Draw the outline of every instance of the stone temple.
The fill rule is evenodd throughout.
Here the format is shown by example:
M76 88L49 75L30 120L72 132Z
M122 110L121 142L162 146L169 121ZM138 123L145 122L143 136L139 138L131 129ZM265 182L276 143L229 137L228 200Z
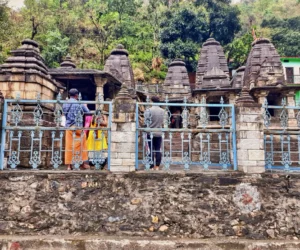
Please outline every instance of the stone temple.
M41 99L53 99L59 92L63 93L63 98L67 97L69 88L77 88L82 94L84 100L94 100L99 94L103 94L105 99L114 99L123 84L127 87L130 95L133 99L146 100L147 95L157 94L163 99L167 97L174 102L182 103L185 98L190 102L205 98L207 103L216 103L222 95L226 103L233 103L237 100L242 101L241 90L248 91L255 102L259 102L261 96L268 98L272 104L280 97L291 95L297 90L295 86L287 86L284 81L283 67L275 47L268 39L259 39L253 43L246 65L238 69L231 80L229 76L229 70L222 46L215 39L210 38L203 45L200 52L196 73L195 88L191 89L191 84L184 62L178 58L170 63L165 81L156 93L147 90L147 85L141 90L136 88L132 67L129 58L129 53L121 44L112 50L110 55L106 61L103 71L90 69L78 69L69 54L62 63L59 68L49 69L45 66L44 61L40 54L38 44L34 41L27 39L23 41L21 47L11 52L12 56L7 59L4 64L0 66L0 80L1 90L4 97L14 97L19 90L22 94L21 98L30 99L35 97L37 92L42 93Z
M26 39L0 67L0 117L10 116L8 122L17 120L20 116L20 106L26 111L31 110L23 118L22 123L11 127L3 121L0 166L9 158L8 166L18 165L18 149L10 149L7 145L12 142L19 146L32 145L31 150L26 150L27 160L46 167L34 172L24 165L18 171L0 170L0 212L0 250L77 250L100 249L171 250L175 249L246 250L261 250L300 249L300 204L299 195L300 179L299 174L287 172L299 170L300 130L300 108L295 103L295 93L300 90L300 85L285 83L283 68L275 47L267 38L254 41L246 63L231 78L222 45L211 37L202 46L196 73L196 82L191 84L185 63L180 59L176 59L168 65L168 72L164 83L154 91L151 85L144 84L143 88L137 88L129 58L129 52L120 44L114 49L106 61L104 70L79 69L68 54L58 68L50 69L46 67L36 42ZM111 112L107 113L112 122L108 127L110 155L110 169L101 171L97 169L80 171L53 170L54 161L62 160L59 154L62 150L62 140L66 127L57 124L54 105L45 107L46 113L40 123L36 124L41 115L41 106L36 105L34 111L27 102L41 103L35 98L38 92L42 100L54 100L60 92L65 99L70 88L77 88L82 94L83 100L95 100L99 94L110 100ZM150 104L145 101L152 95L158 95L162 101L159 105L164 107L171 103L180 124L173 127L169 118L170 110L164 109L163 115L164 121L163 128L157 128L159 133L164 133L162 151L168 142L176 154L172 160L168 150L163 156L163 167L173 172L150 171L150 157L141 159L149 166L148 170L138 168L141 160L139 146L149 155L149 128L145 128L145 110ZM10 115L13 106L5 106L9 99L15 99L15 115ZM181 170L168 169L173 162L178 160ZM59 99L53 102L56 108L62 103ZM195 159L189 156L191 151L196 152ZM60 151L53 150L57 145L61 146ZM19 105L18 91L23 102ZM218 160L215 165L211 164L214 158ZM86 128L81 128L82 136ZM12 151L8 158L3 157ZM198 172L191 169L196 166ZM37 162L41 157L44 162ZM48 133L41 134L42 129Z

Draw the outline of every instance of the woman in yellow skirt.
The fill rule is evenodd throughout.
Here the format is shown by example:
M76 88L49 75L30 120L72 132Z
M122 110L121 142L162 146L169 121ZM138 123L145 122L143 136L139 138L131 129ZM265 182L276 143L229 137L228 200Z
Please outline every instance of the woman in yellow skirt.
M89 161L93 163L94 156L98 154L96 153L99 151L105 150L105 152L108 148L107 141L105 134L105 131L101 130L101 127L106 127L107 125L107 119L106 115L102 115L101 119L100 128L96 130L90 130L88 134L87 142L87 146L89 154ZM91 123L90 128L97 128L98 123L97 125L96 117L94 115ZM103 156L103 152L102 152L102 158Z

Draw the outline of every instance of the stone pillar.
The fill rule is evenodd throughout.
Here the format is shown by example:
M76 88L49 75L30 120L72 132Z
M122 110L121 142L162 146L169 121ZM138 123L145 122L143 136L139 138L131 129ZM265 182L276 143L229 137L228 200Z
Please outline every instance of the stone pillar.
M249 90L244 87L241 96L237 99L236 104L236 127L237 143L237 147L238 169L246 173L261 173L265 172L265 162L264 141L263 122L261 106L260 104L256 104L253 99L249 94Z
M297 114L297 110L293 109L288 109L289 122L288 120L288 122L289 128L293 128L292 127L297 129L298 128L297 124L297 120L296 118ZM289 106L295 107L296 106L295 95L295 90L291 90L285 95L286 97L286 105Z
M110 170L113 172L124 172L135 171L135 155L136 157L135 149L136 141L135 137L136 133L136 125L135 123L136 119L135 112L136 102L129 94L127 87L123 84L121 89L114 101L113 106L112 124L111 135L111 165Z
M104 96L104 85L106 84L107 80L108 79L99 76L95 76L94 78L96 86L96 95L95 97L97 101L99 94L103 96Z
M263 105L265 101L265 98L268 96L269 92L270 91L260 91L260 92L256 94L256 96L258 100L258 104Z
M229 101L229 104L235 104L235 102L237 98L236 94L234 93L230 93L228 97Z

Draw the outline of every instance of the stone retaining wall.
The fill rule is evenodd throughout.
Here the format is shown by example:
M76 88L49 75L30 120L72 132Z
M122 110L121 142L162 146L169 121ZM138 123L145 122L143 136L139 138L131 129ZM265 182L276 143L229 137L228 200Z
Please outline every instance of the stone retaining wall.
M11 172L5 171L0 173L0 234L12 235L96 235L154 237L167 237L201 239L225 237L235 239L250 239L263 240L267 239L296 240L300 237L300 176L292 175L288 178L284 175L273 174L249 175L234 172L220 173L179 173L173 174L152 172L144 173L113 174L101 172L84 171L78 172L27 172L23 171Z
M300 241L265 241L224 239L200 240L179 239L159 238L161 239L143 238L105 237L95 237L91 236L87 237L80 237L76 236L70 237L31 237L25 237L12 236L8 237L0 237L0 249L3 250L176 250L255 250L296 250L300 249Z

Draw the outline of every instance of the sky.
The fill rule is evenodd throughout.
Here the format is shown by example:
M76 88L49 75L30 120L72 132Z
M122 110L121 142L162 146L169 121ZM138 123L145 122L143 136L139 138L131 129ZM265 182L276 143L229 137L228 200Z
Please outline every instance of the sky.
M17 9L23 6L24 0L8 0L8 6L10 6L12 8Z

